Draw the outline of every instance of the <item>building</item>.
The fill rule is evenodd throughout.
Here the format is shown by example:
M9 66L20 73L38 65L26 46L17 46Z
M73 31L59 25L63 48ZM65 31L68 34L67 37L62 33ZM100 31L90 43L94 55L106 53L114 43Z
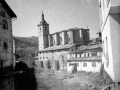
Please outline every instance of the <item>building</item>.
M8 68L9 70L4 69L9 66L13 66L15 62L14 61L13 59L14 57L13 53L15 49L13 49L14 46L13 45L14 43L12 33L12 21L16 19L17 16L15 14L8 5L5 1L6 0L0 0L0 71L1 69L0 73L3 74L10 72L10 68Z
M120 54L119 56L120 50L120 34L119 36L120 32L120 0L99 0L99 5L101 21L100 27L101 26L102 39L103 49L103 53L102 58L104 66L104 70L106 71L108 76L106 76L106 84L108 85L112 83L116 84L115 85L114 89L115 88L117 88L117 89L114 90L119 90L120 90L120 88L118 89L118 83L119 81L120 83ZM107 78L109 75L110 79ZM112 79L112 81L109 80ZM111 90L113 89L108 89Z
M49 33L49 24L45 21L43 11L42 13L42 19L38 25L38 35L39 45L38 60L39 58L38 62L40 62L39 66L42 68L49 69L54 69L59 70L57 69L62 69L66 68L66 62L67 54L70 52L75 50L78 46L83 45L87 45L89 42L89 29L78 28L76 27L64 30L57 32L56 32L52 34Z
M87 45L83 45L78 48L78 49L74 51L69 54L68 53L67 64L67 68L68 72L79 71L94 72L100 72L100 70L102 62L101 53L102 55L102 46L99 40L97 39L101 39L99 38L101 37L97 38L92 42Z

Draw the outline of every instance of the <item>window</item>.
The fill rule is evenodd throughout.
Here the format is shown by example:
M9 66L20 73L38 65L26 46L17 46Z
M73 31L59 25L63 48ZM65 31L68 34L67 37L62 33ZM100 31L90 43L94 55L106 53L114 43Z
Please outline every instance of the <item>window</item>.
M89 54L88 52L88 56L89 58Z
M106 0L106 6L108 7L110 0Z
M97 56L101 56L101 52L97 52Z
M84 53L84 57L86 57L86 53Z
M47 27L45 27L45 30L47 30Z
M82 32L83 31L79 30L80 38L82 38Z
M106 48L105 46L106 50L105 54L106 62L107 67L109 64L109 57L108 44L108 40L106 36Z
M41 68L45 67L44 66L43 61L41 61Z
M60 41L62 45L62 37L60 37Z
M0 41L0 47L1 45L1 39Z
M3 48L4 50L8 50L8 46L7 42L3 42Z
M44 57L43 58L44 60Z
M53 40L53 44L55 45L55 40Z
M101 2L100 3L100 8L99 6L100 11L99 9L100 19L100 26L102 26L103 22L103 14Z
M4 19L3 18L2 25L3 30L4 29L8 29L8 24L6 20Z
M86 53L86 57L88 57L88 53Z
M5 12L1 11L1 16L4 17L5 17Z
M90 53L93 55L91 56L97 56L97 52Z
M87 67L87 63L83 63L83 67Z
M68 39L68 43L70 43L70 36Z
M96 67L96 62L92 62L92 67Z
M104 41L102 41L103 53L104 58L105 56L105 48Z
M75 54L75 57L77 57L77 54Z

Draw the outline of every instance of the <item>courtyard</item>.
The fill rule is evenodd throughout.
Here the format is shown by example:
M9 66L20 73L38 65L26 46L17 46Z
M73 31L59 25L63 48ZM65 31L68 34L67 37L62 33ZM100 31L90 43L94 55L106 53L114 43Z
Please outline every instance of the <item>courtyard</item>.
M64 70L56 71L51 70L47 70L45 71L40 73L36 73L37 83L38 83L37 88L37 90L99 90L103 87L104 83L104 81L103 83L104 79L102 79L98 73L94 73L88 72L90 73L84 72L78 72L75 74L73 74L69 73Z

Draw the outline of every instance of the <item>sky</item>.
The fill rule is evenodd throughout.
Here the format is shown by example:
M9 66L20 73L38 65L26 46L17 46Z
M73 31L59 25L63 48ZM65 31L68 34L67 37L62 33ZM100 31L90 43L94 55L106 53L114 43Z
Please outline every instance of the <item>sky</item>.
M55 32L71 28L76 27L81 28L90 29L90 38L94 38L97 37L97 34L96 34L99 30L100 26L99 13L99 9L98 0L5 0L17 16L17 19L12 23L13 25L13 35L16 36L23 37L38 36L38 26L36 26L40 23L41 19L42 9L43 11L45 20L49 23L49 28L50 34L54 33Z

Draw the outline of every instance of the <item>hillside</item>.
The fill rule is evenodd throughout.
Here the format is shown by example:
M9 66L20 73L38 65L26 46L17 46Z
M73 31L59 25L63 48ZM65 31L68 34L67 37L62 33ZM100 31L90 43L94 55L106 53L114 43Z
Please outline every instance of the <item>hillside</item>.
M16 60L20 60L26 62L27 64L31 64L31 60L33 60L33 57L36 53L37 55L38 49L38 38L34 36L32 37L16 37L14 36L15 43L16 53L18 57L16 57Z
M16 45L17 48L21 46L21 45L24 46L36 47L37 49L38 45L38 38L34 36L32 37L14 37Z

